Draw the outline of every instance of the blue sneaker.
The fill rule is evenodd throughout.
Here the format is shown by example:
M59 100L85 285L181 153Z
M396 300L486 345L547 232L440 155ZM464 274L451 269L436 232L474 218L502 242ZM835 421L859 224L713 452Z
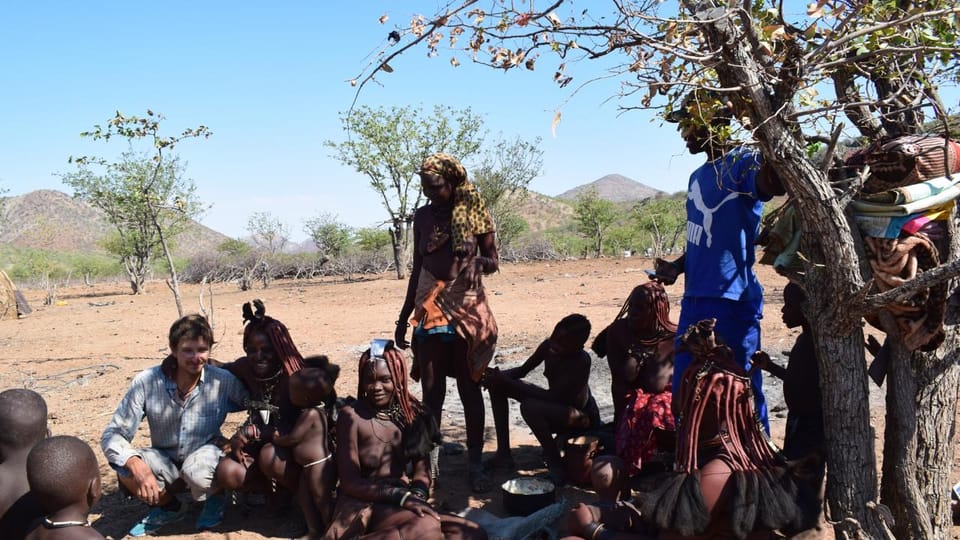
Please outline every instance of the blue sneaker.
M223 521L225 511L227 504L227 500L226 496L222 494L208 496L200 514L196 521L196 528L201 531L207 530L215 527Z
M152 508L148 514L129 531L129 536L138 537L155 534L161 528L169 524L182 520L186 516L187 505L181 503L179 509L175 510L168 510L158 507Z

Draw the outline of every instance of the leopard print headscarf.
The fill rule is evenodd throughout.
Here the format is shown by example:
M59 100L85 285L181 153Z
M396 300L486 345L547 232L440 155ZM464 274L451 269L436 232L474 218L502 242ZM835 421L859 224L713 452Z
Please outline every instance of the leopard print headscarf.
M469 255L473 246L467 244L469 238L495 230L492 217L475 186L467 178L467 171L455 156L444 153L434 153L425 159L419 172L440 175L453 187L453 203L451 221L451 232L453 252L458 255Z

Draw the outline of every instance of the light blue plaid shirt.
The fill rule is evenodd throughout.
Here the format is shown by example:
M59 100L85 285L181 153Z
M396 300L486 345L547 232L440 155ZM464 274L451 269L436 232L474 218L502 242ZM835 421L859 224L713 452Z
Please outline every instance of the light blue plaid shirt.
M204 445L212 442L218 437L227 413L242 410L249 396L241 381L225 370L207 364L202 372L198 386L183 400L179 398L175 381L166 377L158 366L145 370L134 377L130 388L118 406L111 421L102 434L101 446L109 463L122 467L131 457L140 455L131 442L143 418L147 417L152 448L162 452L177 464L182 463L186 457Z

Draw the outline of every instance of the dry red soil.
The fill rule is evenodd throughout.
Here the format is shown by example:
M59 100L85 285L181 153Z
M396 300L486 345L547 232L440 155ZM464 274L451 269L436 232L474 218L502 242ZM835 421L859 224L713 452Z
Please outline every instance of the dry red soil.
M99 437L135 373L158 363L167 352L166 333L177 314L171 293L162 282L154 282L146 295L131 296L123 283L61 288L55 305L41 306L42 291L24 291L35 312L24 319L0 322L0 389L25 386L41 393L48 403L51 432L78 436L96 448L106 493L93 512L96 528L107 537L119 538L147 511L140 502L123 499L116 491L116 479L99 452ZM196 285L182 286L186 311L200 311L200 300L212 312L217 344L213 356L225 362L241 355L241 304L258 297L265 301L268 314L285 322L302 354L326 354L343 368L337 387L341 395L356 394L356 359L372 338L390 338L407 284L393 275L378 275L350 281L335 279L274 282L269 288L242 292L233 284L219 284L203 291ZM502 265L502 270L485 281L500 329L498 362L509 364L523 361L564 315L579 311L593 322L595 334L614 318L630 289L648 279L643 271L653 265L648 259L630 258ZM191 521L162 531L168 538L238 538L291 537L302 529L296 512L284 519L242 515L236 505L229 509L226 521L215 532L195 533ZM465 455L441 457L441 484L436 495L444 507L455 511L472 505L503 515L498 491L479 498L471 494L466 483ZM763 347L774 355L790 348L797 333L784 328L779 315L784 278L761 266L760 275L766 290ZM524 475L541 470L536 444L514 407L512 414L514 455ZM450 380L443 429L448 440L463 440L462 421L454 383ZM599 401L609 403L608 378L605 362L597 362L591 385ZM774 440L782 438L785 411L772 415ZM590 499L590 493L574 488L561 490L568 500ZM676 320L682 283L668 287ZM492 417L488 411L486 452L494 449ZM238 412L228 419L227 434L243 416ZM148 439L145 422L136 439L142 443ZM882 422L882 408L875 407L874 420ZM881 390L875 389L874 402L882 406ZM503 473L494 480L506 480Z

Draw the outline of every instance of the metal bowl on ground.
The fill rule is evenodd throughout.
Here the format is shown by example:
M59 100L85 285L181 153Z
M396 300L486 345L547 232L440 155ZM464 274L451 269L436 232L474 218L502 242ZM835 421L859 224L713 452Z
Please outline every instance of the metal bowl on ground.
M556 489L554 483L547 479L538 477L521 476L506 481L500 486L503 497L503 505L506 512L513 516L527 516L555 502L556 498Z

